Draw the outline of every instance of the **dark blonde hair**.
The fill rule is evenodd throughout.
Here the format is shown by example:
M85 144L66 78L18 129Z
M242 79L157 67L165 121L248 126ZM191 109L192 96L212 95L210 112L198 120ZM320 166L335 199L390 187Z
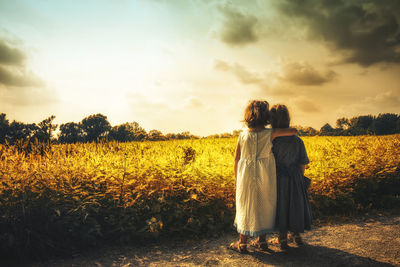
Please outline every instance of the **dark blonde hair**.
M270 120L269 105L267 101L252 100L248 105L245 110L244 117L244 122L246 123L247 127L251 128L262 127L270 123Z
M290 117L289 112L286 106L284 105L277 104L277 105L272 106L270 112L271 116L271 120L272 128L288 128L290 124Z

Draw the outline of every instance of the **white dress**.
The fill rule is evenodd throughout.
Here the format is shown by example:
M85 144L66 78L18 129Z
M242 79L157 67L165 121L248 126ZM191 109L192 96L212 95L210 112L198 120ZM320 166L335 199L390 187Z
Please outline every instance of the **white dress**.
M238 163L236 191L236 207L235 226L239 233L250 236L258 236L265 233L274 231L277 195L276 182L276 172L275 159L272 153L272 129L266 129L256 132L251 132L245 129L240 135L238 141L241 153L241 157Z

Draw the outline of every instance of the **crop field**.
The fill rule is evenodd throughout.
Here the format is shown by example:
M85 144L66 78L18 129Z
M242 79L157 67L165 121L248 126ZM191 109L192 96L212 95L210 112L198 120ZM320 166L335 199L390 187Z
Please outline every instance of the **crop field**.
M65 255L86 247L93 247L106 243L125 243L177 235L212 235L231 230L234 213L234 182L233 161L236 138L224 139L206 139L148 142L116 143L118 142L62 145L54 145L49 149L39 144L28 149L20 145L14 146L0 145L0 248L0 254L15 257L22 254L35 258L45 258L49 255ZM399 204L400 178L400 135L383 136L333 137L303 137L310 161L306 175L313 180L309 192L315 218L336 214L347 214L371 208L391 208Z

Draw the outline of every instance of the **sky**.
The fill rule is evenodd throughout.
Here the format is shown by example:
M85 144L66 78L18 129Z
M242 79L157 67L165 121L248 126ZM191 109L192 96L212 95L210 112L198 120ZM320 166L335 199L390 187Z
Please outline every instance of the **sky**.
M0 113L6 113L8 119L31 123L37 123L52 115L56 116L55 123L79 122L89 115L100 113L106 116L112 125L135 121L147 131L156 129L165 134L187 131L200 136L229 132L243 127L242 121L244 109L250 100L257 99L267 100L271 105L284 104L288 106L293 125L311 126L319 130L326 122L334 126L337 118L380 113L400 113L400 0L251 0L247 1L195 0L87 0L83 1L37 0L0 0Z

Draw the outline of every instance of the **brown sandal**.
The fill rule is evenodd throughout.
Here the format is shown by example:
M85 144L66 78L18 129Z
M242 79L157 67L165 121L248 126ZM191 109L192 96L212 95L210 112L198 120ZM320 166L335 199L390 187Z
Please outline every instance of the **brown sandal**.
M294 235L294 242L298 245L303 245L304 243L300 235Z
M268 249L268 243L265 241L260 241L254 239L249 242L250 246L251 246L259 250L263 251L267 251Z
M285 250L289 249L288 243L287 239L280 239L279 237L275 239L271 242L275 245L279 245L281 250Z
M243 254L248 253L247 246L247 244L245 243L240 243L240 241L238 241L231 243L228 247L228 249L232 250L236 252L240 252L238 253Z

